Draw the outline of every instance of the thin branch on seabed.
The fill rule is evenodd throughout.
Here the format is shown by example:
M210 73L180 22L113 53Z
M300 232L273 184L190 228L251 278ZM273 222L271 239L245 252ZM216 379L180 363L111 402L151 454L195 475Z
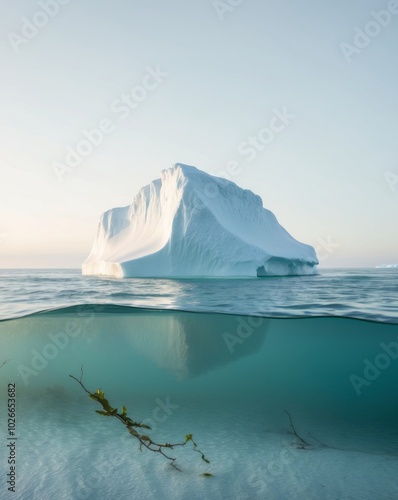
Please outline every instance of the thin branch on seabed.
M194 451L199 453L204 462L209 463L209 461L199 449L193 439L192 434L187 434L184 442L178 443L166 443L162 444L154 441L146 434L142 434L136 429L152 429L148 425L132 420L127 414L127 409L123 406L121 414L118 412L117 408L113 408L107 400L103 391L99 389L93 393L87 389L83 382L83 367L81 367L80 377L78 378L72 375L68 376L77 381L90 398L102 405L103 410L96 410L97 413L103 416L109 416L117 418L127 429L130 434L140 442L139 448L141 452L143 447L153 452L159 453L167 459L172 467L179 471L182 471L176 464L176 458L170 456L166 450L184 446L188 444L188 442L192 442ZM213 475L209 473L204 473L203 476L208 477Z
M5 360L4 360L0 366L1 369L4 365L6 365L10 360L11 362L11 359L7 359Z
M294 435L306 446L312 446L304 440L297 432L293 423L290 413L286 410L285 409L285 413L288 415L290 422L290 424L292 428Z

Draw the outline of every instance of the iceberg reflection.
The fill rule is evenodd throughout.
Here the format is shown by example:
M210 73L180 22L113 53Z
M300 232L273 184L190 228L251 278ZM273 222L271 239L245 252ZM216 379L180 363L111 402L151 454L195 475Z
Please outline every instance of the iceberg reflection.
M134 321L129 317L120 317L116 320L117 326L129 339L135 351L149 358L159 366L170 371L179 378L188 378L197 376L212 369L232 363L238 359L259 351L265 340L269 320L259 317L168 311L157 312L151 311L134 317Z

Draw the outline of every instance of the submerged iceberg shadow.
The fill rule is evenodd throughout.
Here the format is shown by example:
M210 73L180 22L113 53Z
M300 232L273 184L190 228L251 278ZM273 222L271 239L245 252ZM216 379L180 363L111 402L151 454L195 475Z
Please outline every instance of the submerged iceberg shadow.
M176 311L149 311L133 321L120 318L119 326L128 338L135 351L152 360L156 365L167 370L180 379L196 377L213 369L227 365L259 351L265 341L269 320L261 317Z

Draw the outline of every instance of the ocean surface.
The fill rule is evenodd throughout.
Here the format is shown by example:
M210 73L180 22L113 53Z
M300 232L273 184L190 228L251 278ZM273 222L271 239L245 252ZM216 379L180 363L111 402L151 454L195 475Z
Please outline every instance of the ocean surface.
M121 280L81 276L78 270L0 270L0 499L44 500L63 499L243 500L258 499L366 499L398 499L398 269L332 269L315 276L253 279L205 279L199 280L131 279ZM174 469L165 457L142 448L119 419L94 413L101 408L70 375L80 378L91 393L100 388L120 415L124 404L131 418L152 428L145 431L153 441L175 444L184 442L189 433L210 462L204 462L190 444L167 449L181 471Z
M398 269L327 269L314 276L257 278L249 279L185 279L181 280L163 279L111 279L82 276L80 270L4 270L0 270L0 319L6 319L44 310L74 305L97 303L179 310L287 317L339 316L389 322L398 322Z

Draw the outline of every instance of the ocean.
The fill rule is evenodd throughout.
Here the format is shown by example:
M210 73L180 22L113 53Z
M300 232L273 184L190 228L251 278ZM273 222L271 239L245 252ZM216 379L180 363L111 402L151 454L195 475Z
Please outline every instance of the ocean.
M398 269L323 269L315 276L250 279L112 279L80 276L80 270L0 270L0 498L37 499L210 499L398 499ZM144 431L154 443L183 444L189 434L210 463L206 463L188 438L186 445L164 448L180 470L171 466L168 458L144 448L120 419L95 413L104 408L86 393L78 380L93 394L99 388L120 416L124 405L133 420L152 428Z

